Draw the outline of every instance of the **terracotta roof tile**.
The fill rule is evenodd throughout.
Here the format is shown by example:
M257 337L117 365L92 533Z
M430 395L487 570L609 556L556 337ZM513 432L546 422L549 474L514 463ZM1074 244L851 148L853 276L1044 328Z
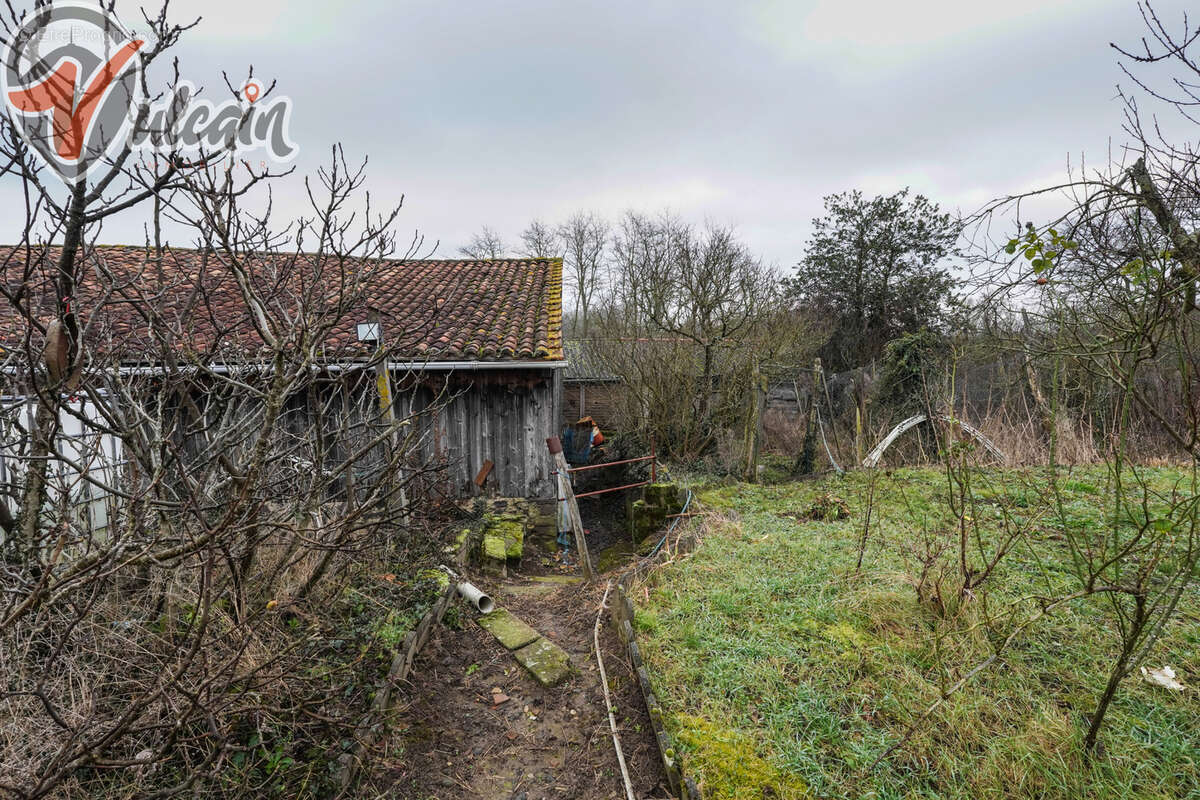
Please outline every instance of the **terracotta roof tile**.
M310 308L322 303L333 325L325 347L328 357L364 351L356 335L356 323L378 320L396 357L447 360L562 360L562 259L428 260L376 260L368 263L360 302L338 311L338 299L352 294L341 287L361 271L364 262L356 261L341 267L329 265L314 280L311 256L290 254L248 255L252 283L272 300L272 317L287 318L304 296ZM120 348L124 360L138 360L148 354L136 352L149 343L145 319L136 312L136 301L154 303L183 337L179 349L207 353L239 351L249 357L263 346L232 273L217 253L175 249L167 251L160 269L140 246L99 246L92 251L73 304L85 328L85 340L94 348ZM52 276L59 249L49 248L24 282L34 301L34 316L44 320L55 315ZM30 327L6 301L0 301L0 343L18 347ZM0 248L1 277L10 288L24 281L24 249Z

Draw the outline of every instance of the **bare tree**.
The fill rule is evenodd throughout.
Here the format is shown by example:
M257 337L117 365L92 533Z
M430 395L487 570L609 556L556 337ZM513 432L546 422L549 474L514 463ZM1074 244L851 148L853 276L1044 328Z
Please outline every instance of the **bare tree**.
M734 341L751 331L773 306L778 290L778 277L738 240L732 228L710 224L702 233L665 214L655 220L631 213L624 220L616 244L619 274L624 284L620 299L648 324L666 334L677 336L694 343L702 353L702 384L711 389L718 351L723 343Z
M1200 399L1196 377L1200 372L1200 325L1195 302L1196 281L1200 273L1200 162L1191 137L1181 145L1166 137L1159 112L1151 125L1143 124L1144 105L1164 107L1189 127L1197 123L1195 82L1200 73L1195 50L1200 33L1184 20L1177 31L1163 23L1149 2L1140 6L1149 34L1137 51L1117 50L1134 67L1122 67L1142 92L1136 96L1123 91L1129 140L1122 156L1093 173L1073 175L1070 182L1035 193L1063 193L1073 200L1067 213L1044 225L1020 224L1020 204L1028 195L999 199L975 217L976 244L984 254L986 290L995 303L1017 308L1044 333L1037 341L1019 343L1024 354L1043 363L1051 377L1047 414L1060 415L1058 400L1065 392L1061 366L1069 361L1111 396L1116 415L1103 446L1109 471L1109 490L1101 499L1106 521L1101 527L1077 525L1058 491L1058 468L1051 473L1059 526L1071 551L1080 596L1093 598L1108 611L1115 653L1083 741L1086 753L1095 750L1106 713L1123 680L1144 662L1200 576L1200 470ZM1131 456L1139 415L1168 437L1186 461L1181 478L1168 488L1156 485ZM990 223L999 216L1017 216L1017 231L997 247L990 239ZM1140 68L1176 69L1163 82L1169 90L1157 90ZM1048 422L1052 465L1058 465L1057 423ZM1175 410L1158 401L1164 392L1182 399Z
M80 181L63 203L6 119L0 138L7 179L22 186L26 214L21 241L0 250L0 336L3 340L3 478L0 483L0 670L7 677L0 695L0 791L15 797L92 796L113 790L131 796L328 796L330 769L358 720L355 700L365 706L371 665L360 656L375 635L333 615L348 608L341 589L377 559L414 560L437 540L424 534L417 493L428 470L419 457L421 426L379 405L373 368L389 351L361 351L352 330L370 305L383 259L400 254L391 231L400 207L348 212L362 201L364 174L335 151L329 166L305 183L312 214L278 227L269 212L242 208L249 191L279 173L234 161L234 149L138 160L126 147L95 180ZM143 204L151 209L147 240L140 248L97 247L93 240L103 220ZM145 52L153 61L191 27L170 25L164 10L148 21L157 44ZM177 250L164 240L164 220L188 228L195 250Z
M786 337L770 342L757 334L775 329L777 286L775 272L751 254L729 228L712 225L700 231L667 214L653 218L631 212L623 219L615 241L614 281L600 323L606 343L607 358L618 370L641 410L631 418L644 417L664 445L680 457L693 457L708 450L724 429L741 421L754 360L777 350Z
M561 252L561 245L554 229L540 220L534 219L521 234L524 256L530 258L550 258L559 256Z
M473 235L469 243L459 249L459 253L465 257L480 260L505 258L506 247L498 233L485 224L480 231Z
M610 227L607 221L593 212L578 212L558 227L557 234L562 243L564 255L564 281L574 293L577 324L581 338L586 338L589 333L589 316L598 292L602 289L603 277L610 237Z

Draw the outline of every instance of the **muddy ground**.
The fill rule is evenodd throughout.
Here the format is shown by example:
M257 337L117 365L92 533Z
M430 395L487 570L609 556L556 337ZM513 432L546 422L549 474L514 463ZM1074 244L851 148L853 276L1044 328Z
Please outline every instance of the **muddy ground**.
M641 490L628 490L609 494L584 498L578 501L581 518L588 536L589 548L594 555L598 553L602 556L615 546L622 545L629 541L629 524L627 504L629 492Z
M531 547L525 558L526 574L511 572L507 580L477 580L502 605L568 652L577 673L557 688L542 688L490 634L480 629L464 605L462 631L440 627L416 663L395 734L382 745L366 796L427 799L534 800L557 798L596 800L626 797L612 741L593 649L593 628L606 581L627 566L618 562L595 586L561 582L577 578L577 572L556 570L549 556ZM621 742L637 798L669 798L646 711L633 674L606 612L600 630L602 652L615 707Z

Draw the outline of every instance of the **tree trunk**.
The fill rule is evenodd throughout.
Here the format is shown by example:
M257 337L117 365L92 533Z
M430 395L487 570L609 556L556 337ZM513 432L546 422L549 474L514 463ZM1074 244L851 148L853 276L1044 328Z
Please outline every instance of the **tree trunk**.
M1148 621L1145 596L1137 596L1134 615L1123 638L1122 650L1110 673L1109 678L1097 704L1096 710L1091 717L1088 731L1084 741L1085 758L1091 755L1097 744L1099 732L1110 704L1121 682L1129 672L1133 656Z
M792 471L797 474L804 475L812 474L814 470L815 452L815 435L812 424L812 417L815 392L815 386L808 394L807 398L802 402L799 390L799 380L794 380L793 385L802 427L804 433L800 451L796 456Z
M47 379L38 395L38 401L28 455L24 489L18 514L16 535L8 548L9 556L20 562L30 558L35 547L40 516L47 499L47 474L50 453L58 433L61 391L77 379L78 327L73 308L75 266L76 256L83 239L85 183L81 181L73 190L65 222L64 237L55 279L61 334L65 336L65 363L56 364L53 377L47 372ZM38 379L35 370L29 377L35 387Z
M754 367L749 396L749 410L745 434L746 461L744 479L748 482L757 482L757 470L761 444L763 421L763 415L766 397L766 381L756 360Z

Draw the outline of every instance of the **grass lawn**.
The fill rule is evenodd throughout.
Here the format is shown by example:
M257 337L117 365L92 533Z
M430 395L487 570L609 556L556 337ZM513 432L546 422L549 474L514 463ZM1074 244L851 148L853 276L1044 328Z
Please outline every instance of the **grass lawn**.
M943 691L992 652L988 630L1004 633L1039 609L1030 596L1078 589L1057 515L1042 516L1049 486L1044 474L1032 470L988 474L980 515L994 514L988 495L1038 519L1029 538L1009 554L975 599L941 615L919 602L914 587L922 536L955 529L945 502L947 486L943 471L913 469L881 474L876 483L873 524L861 574L854 571L870 477L861 472L817 482L728 486L698 491L703 507L719 514L704 521L703 543L693 555L657 570L635 597L640 641L688 772L701 782L707 798L988 798L995 797L1200 798L1200 597L1194 584L1149 659L1148 666L1171 665L1188 689L1178 692L1152 686L1135 674L1124 681L1101 731L1102 752L1087 761L1081 755L1081 740L1119 643L1105 598L1093 596L1060 608L1019 634L1000 659L938 708L886 760L874 763ZM1063 482L1069 524L1099 524L1107 477L1102 469L1088 469ZM849 517L829 522L798 520L826 492L847 501ZM1164 489L1181 476L1166 469L1149 471L1154 486Z

